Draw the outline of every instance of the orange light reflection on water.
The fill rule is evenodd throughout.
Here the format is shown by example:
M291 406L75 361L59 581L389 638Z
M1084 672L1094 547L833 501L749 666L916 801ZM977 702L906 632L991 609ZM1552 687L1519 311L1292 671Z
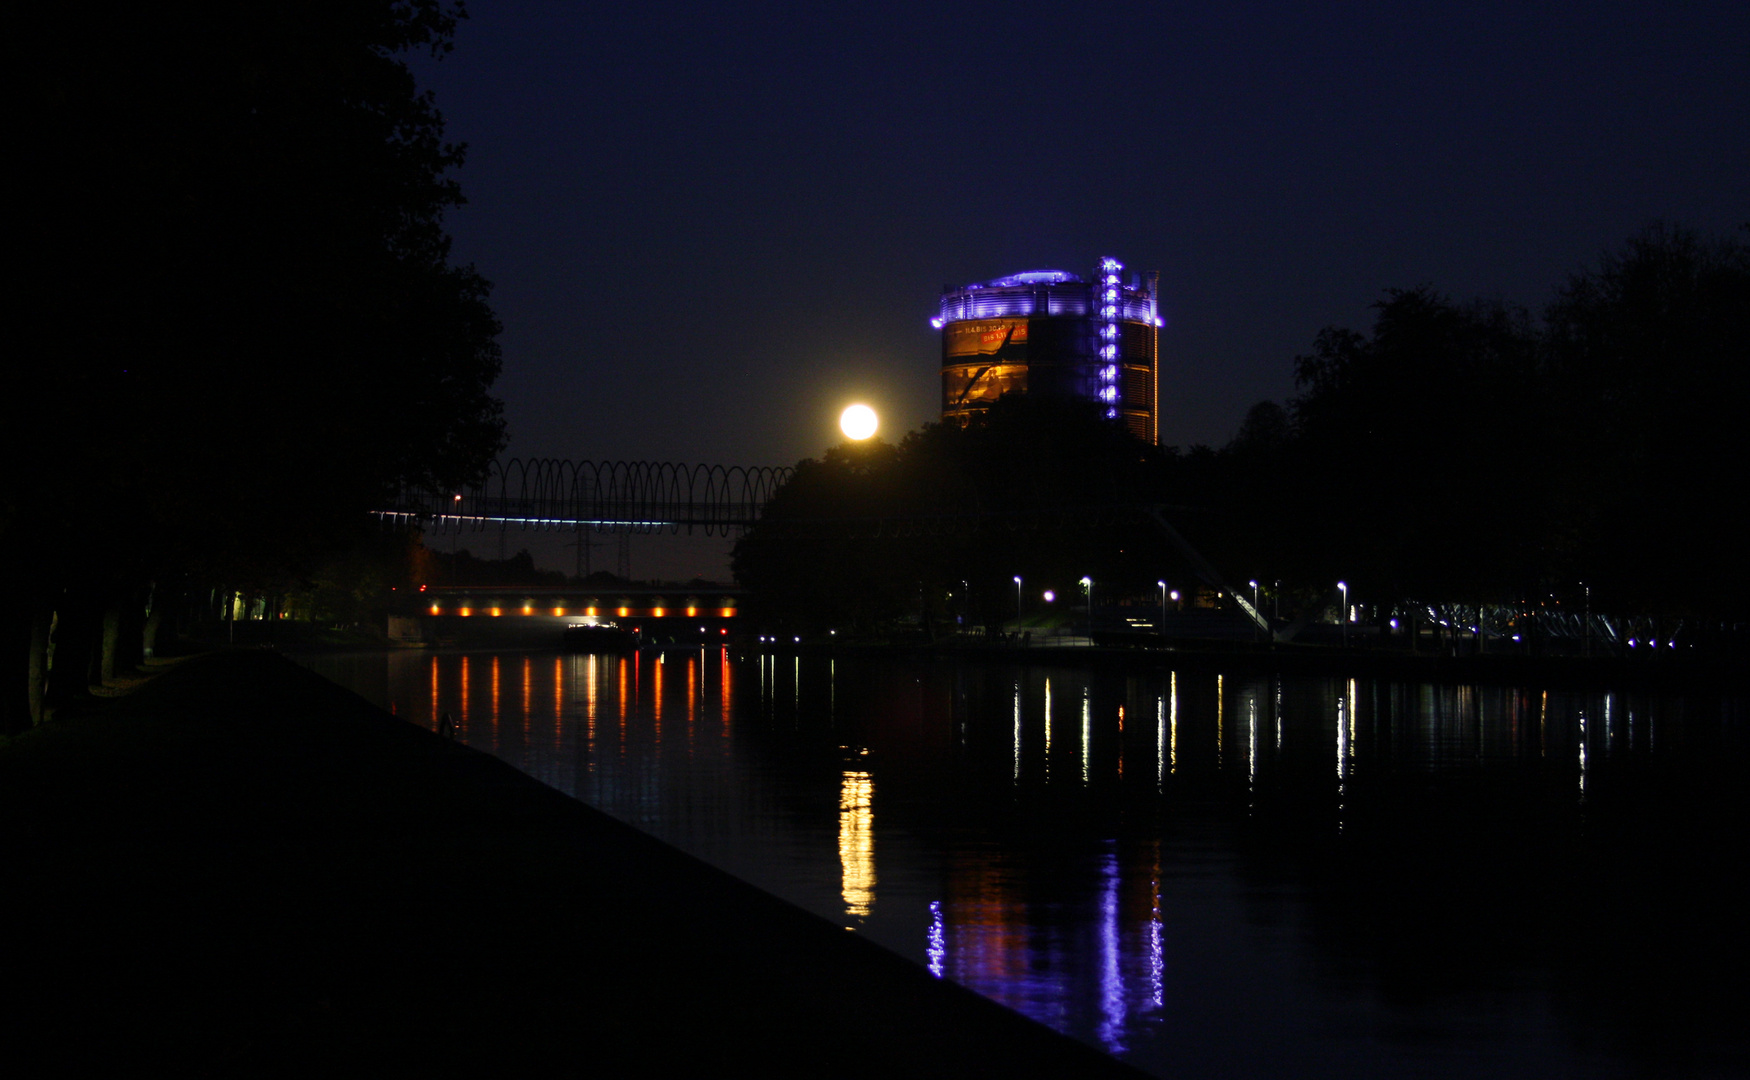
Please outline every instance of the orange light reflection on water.
M720 679L720 700L722 724L724 735L728 734L731 724L732 667L727 646L721 648Z
M591 770L594 766L599 687L599 656L589 655L582 661L586 664L585 683L586 734L586 747Z
M846 770L841 776L839 848L841 868L841 894L847 916L861 919L870 915L874 901L876 884L875 855L875 838L873 828L873 781L870 772Z
M623 753L626 742L626 727L628 704L628 678L630 673L631 663L623 657L617 662L618 686L617 716L618 722L619 746Z
M662 676L666 666L662 654L658 654L652 673L652 709L653 731L656 744L659 748L662 743L663 696L662 691Z
M489 714L491 723L496 733L500 723L500 658L495 654L492 659L490 684L491 688L491 705ZM527 716L525 712L524 722L526 735Z
M698 663L698 658L689 654L686 669L687 695L686 717L687 723L687 741L690 756L693 747L695 734L695 721L697 713L697 680L702 678L702 664Z
M469 694L469 657L465 655L460 658L460 696L458 722L465 735L467 729Z

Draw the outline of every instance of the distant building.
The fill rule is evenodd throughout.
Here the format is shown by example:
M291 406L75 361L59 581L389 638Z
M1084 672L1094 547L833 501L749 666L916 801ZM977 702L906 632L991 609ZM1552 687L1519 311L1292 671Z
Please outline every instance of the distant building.
M1120 420L1133 435L1150 442L1158 441L1159 348L1158 273L1123 278L1121 263L1106 257L1089 280L1067 272L1052 270L1025 272L987 282L944 288L935 325L942 333L942 418L964 422L1006 393L1063 395L1102 402L1109 418Z

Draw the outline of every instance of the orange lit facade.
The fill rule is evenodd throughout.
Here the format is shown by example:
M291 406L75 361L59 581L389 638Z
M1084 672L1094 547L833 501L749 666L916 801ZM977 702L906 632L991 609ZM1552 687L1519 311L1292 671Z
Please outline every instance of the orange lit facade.
M1158 442L1159 334L1158 274L1126 275L1118 261L1104 258L1090 278L1055 270L1035 271L944 290L934 325L942 334L942 419L965 423L1006 394L1066 396L1100 402L1107 416L1144 441Z

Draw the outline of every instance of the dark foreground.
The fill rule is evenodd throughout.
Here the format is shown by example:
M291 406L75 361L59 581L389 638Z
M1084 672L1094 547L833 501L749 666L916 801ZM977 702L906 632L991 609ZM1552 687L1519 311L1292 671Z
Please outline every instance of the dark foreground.
M56 1073L97 1065L229 1074L346 1072L686 1076L1138 1076L1130 1068L921 970L894 955L642 835L488 757L400 721L270 653L231 653L192 659L87 716L58 722L0 748L0 831L4 1054L10 1062L45 1061Z

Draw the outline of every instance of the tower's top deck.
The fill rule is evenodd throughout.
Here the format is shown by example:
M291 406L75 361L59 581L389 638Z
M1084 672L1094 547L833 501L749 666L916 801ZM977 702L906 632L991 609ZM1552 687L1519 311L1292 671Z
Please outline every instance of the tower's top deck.
M938 329L950 322L978 319L1051 317L1082 318L1104 314L1106 306L1115 306L1117 320L1159 325L1151 281L1133 279L1129 285L1102 286L1070 272L1047 269L1021 272L984 282L945 287L941 296L938 316L931 321ZM1118 295L1105 297L1095 295L1101 287Z
M1022 272L987 282L969 284L963 288L971 289L1048 284L1060 284L1084 281L1081 277L1068 272L1057 270L1039 270Z

